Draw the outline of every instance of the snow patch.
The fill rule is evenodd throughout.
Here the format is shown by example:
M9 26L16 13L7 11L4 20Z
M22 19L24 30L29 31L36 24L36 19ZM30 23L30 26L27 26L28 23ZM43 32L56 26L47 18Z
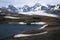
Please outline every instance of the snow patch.
M28 23L20 22L17 24L26 24Z
M14 35L14 38L20 37L24 37L31 36L40 35L48 33L49 32L41 32L43 33L31 34L20 34Z
M9 16L4 16L4 18L8 18L15 19L19 19L19 17L15 17Z
M40 28L37 29L43 29L47 26L49 25L47 24L45 25Z
M32 22L34 23L30 23L33 24L46 24L46 22Z

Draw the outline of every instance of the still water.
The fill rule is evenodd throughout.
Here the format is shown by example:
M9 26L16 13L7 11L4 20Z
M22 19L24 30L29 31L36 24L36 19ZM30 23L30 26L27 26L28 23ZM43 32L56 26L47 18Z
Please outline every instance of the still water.
M0 39L11 35L14 34L18 33L29 30L36 29L42 27L44 25L25 25L13 24L0 24Z

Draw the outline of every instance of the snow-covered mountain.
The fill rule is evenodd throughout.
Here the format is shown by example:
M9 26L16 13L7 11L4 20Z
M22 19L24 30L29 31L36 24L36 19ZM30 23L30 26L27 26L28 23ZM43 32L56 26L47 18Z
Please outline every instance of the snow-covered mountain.
M16 12L20 13L21 12L26 12L37 11L41 11L45 10L46 12L46 10L54 8L55 6L56 5L46 4L48 5L37 3L36 4L32 6L26 5L25 5L22 7L18 8L13 5L8 5L8 7L7 8L3 7L2 9L5 9L11 12L15 13ZM55 8L55 9L56 9L57 8Z
M47 10L47 6L37 3L35 5L31 6L25 5L22 7L18 8L13 5L8 5L7 10L11 12L25 12L36 11L43 10Z
M24 12L29 12L31 8L27 5L25 5L22 7L23 11Z
M36 4L30 7L27 5L25 5L21 8L19 9L24 11L22 12L26 12L33 11L38 7L41 5L38 3L36 3Z
M8 11L13 12L18 12L18 9L13 5L9 5L8 7Z
M37 7L36 5L38 4L35 5L30 8L31 10L26 12L22 12L20 13L19 11L19 14L30 15L36 15L45 16L54 17L58 18L59 16L60 15L56 14L58 12L54 13L55 8L56 9L59 9L59 6L53 5L39 5L39 3ZM50 10L50 13L45 11L49 11ZM53 7L53 10L50 9L52 9ZM52 13L52 11L53 11L53 12ZM59 11L59 13L60 13L60 12Z
M26 12L35 11L43 10L47 10L48 9L47 6L37 3L36 4L30 7L28 5L24 5L23 7L19 9L21 11L22 9L22 12Z
M37 3L35 5L31 7L31 10L34 11L39 11L37 10L41 8L41 4Z
M35 5L32 6L25 5L23 7L17 8L14 5L10 5L6 8L6 7L2 7L2 9L7 10L10 12L16 13L17 12L18 14L24 14L24 15L40 15L40 16L59 17L57 14L59 12L60 15L60 11L55 11L55 13L54 13L54 10L60 10L59 8L59 5L51 5L49 4L49 5L42 5L42 4L36 3ZM53 9L52 11L51 9ZM48 11L47 13L46 11ZM51 14L49 12L51 12ZM50 11L49 10L50 10Z

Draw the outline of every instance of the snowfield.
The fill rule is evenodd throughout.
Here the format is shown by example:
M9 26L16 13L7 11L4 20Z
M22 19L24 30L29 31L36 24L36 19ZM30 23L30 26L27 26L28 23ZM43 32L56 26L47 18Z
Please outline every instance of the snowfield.
M19 14L30 15L36 15L45 16L54 17L58 18L59 16L54 14L46 13L43 11L33 11L29 12L19 12Z

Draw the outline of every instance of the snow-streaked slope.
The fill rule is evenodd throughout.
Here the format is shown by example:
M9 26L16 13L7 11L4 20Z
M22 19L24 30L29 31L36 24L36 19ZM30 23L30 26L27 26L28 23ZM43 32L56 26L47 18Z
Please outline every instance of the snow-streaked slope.
M30 15L36 15L45 16L54 17L58 18L59 16L54 14L46 13L43 11L33 11L29 12L21 12L18 14Z

